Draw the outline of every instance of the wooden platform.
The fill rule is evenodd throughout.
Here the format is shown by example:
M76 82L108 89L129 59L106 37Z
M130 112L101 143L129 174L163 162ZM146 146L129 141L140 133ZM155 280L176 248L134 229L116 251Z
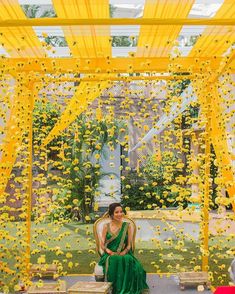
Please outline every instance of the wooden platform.
M28 291L26 292L29 294L66 294L66 282L64 281L57 281L59 282L47 283L43 283L45 284L41 287L38 287L36 283L29 287Z
M104 282L78 282L68 289L68 294L82 294L93 293L111 294L112 292L112 283Z
M208 277L208 273L206 272L182 272L184 273L179 273L179 281L180 289L183 290L184 290L186 286L194 286L202 285L209 289L211 285Z
M56 273L57 275L57 265L53 264L33 264L30 270L31 276L42 277L51 277L53 278Z

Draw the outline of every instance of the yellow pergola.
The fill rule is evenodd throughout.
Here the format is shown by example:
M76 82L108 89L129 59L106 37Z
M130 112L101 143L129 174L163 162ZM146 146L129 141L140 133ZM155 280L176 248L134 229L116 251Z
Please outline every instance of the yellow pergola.
M204 250L208 251L208 222L210 147L211 142L220 161L219 166L227 184L227 190L232 200L233 211L235 208L235 183L232 168L232 160L227 143L221 104L221 97L218 92L217 81L228 68L231 73L235 73L235 52L232 46L235 41L235 9L234 0L225 0L213 18L193 19L188 17L195 0L177 0L173 1L165 0L145 0L143 17L135 19L120 19L110 18L108 0L86 0L74 1L52 0L57 17L53 18L27 19L17 0L0 0L0 43L10 56L0 58L0 73L12 76L16 83L24 87L25 91L15 96L7 124L6 140L2 147L2 152L0 162L0 197L3 195L14 163L16 159L17 148L21 143L23 129L19 126L25 119L31 121L29 135L29 177L27 222L28 226L28 244L30 244L30 233L32 184L32 113L35 99L43 84L71 81L80 81L78 89L70 101L60 119L44 141L45 146L74 121L76 117L86 109L91 101L99 97L103 89L108 88L116 80L132 80L175 79L174 72L181 73L189 73L192 81L200 104L207 116L206 131L207 135L206 146L206 175L204 197ZM123 26L140 25L137 48L136 53L130 52L129 57L112 57L111 26ZM49 57L44 45L38 38L33 28L40 26L61 26L66 40L71 53L71 57ZM170 56L172 50L183 26L193 26L204 25L205 29L198 39L187 57L178 56L174 57ZM203 254L203 269L206 270L208 263L208 254ZM140 76L123 76L127 74L140 73ZM81 78L70 76L75 74L84 74ZM28 245L28 259L30 255L30 245ZM178 79L186 77L178 75ZM27 103L29 109L24 109ZM199 82L201 87L196 88ZM15 116L18 111L20 116ZM204 92L198 91L203 88Z

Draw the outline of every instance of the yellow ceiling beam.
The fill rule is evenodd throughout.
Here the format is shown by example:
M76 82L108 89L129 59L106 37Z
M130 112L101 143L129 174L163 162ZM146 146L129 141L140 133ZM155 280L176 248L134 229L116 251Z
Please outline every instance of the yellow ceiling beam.
M114 26L127 25L167 25L181 25L199 26L203 25L212 26L235 26L235 18L212 18L208 19L204 18L194 18L190 19L186 18L178 18L180 19L172 18L164 18L166 19L158 18L83 18L79 19L57 18L29 18L27 19L9 19L0 21L0 27L16 27L49 26L87 26L92 25L101 26L110 25Z
M123 81L127 82L136 81L145 81L166 80L176 80L193 79L196 77L192 75L171 75L167 76L163 75L151 76L142 76L144 75L138 76L114 76L110 75L112 76L107 76L106 78L100 77L95 76L97 77L90 76L92 77L78 78L64 77L58 78L54 77L38 78L34 79L35 82L43 82L43 84L56 83L76 82L91 81L95 81L99 82L107 80L112 81Z
M203 63L208 65L212 69L218 70L222 58L211 59L207 58L195 58L181 57L174 60L167 57L151 58L145 58L138 57L134 58L2 58L0 64L0 69L7 73L11 73L11 71L24 71L29 72L31 71L49 73L121 73L144 72L169 72L169 65L174 68L174 72L195 72L199 71Z
M211 83L212 83L216 82L219 77L230 67L230 68L234 68L233 67L232 63L233 65L235 58L235 49L232 49L230 53L227 57L223 58L223 60L220 65L219 69L217 71L211 78L209 81Z

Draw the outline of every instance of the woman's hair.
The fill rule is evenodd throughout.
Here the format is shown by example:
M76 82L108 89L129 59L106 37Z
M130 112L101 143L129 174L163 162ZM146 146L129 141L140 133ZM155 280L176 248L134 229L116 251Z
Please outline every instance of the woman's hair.
M122 207L120 203L113 203L109 205L108 213L110 217L114 215L114 212L117 207Z

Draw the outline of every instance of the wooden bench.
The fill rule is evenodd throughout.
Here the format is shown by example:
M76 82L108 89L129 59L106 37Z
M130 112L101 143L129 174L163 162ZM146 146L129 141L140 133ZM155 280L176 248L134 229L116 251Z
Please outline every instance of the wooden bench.
M60 281L58 282L48 283L44 283L42 287L38 287L37 284L38 283L35 283L31 286L29 288L27 292L29 294L66 294L66 282L64 281Z
M53 279L55 274L56 276L57 272L57 265L53 264L33 264L30 270L31 276L48 277L53 277Z
M84 282L78 282L68 289L68 294L82 294L93 293L111 294L112 292L112 283L106 282L86 282L82 281Z
M211 285L211 284L208 277L208 273L206 272L181 272L183 273L179 273L179 281L180 289L183 290L185 289L185 286L196 286L201 285L205 286L209 289Z

